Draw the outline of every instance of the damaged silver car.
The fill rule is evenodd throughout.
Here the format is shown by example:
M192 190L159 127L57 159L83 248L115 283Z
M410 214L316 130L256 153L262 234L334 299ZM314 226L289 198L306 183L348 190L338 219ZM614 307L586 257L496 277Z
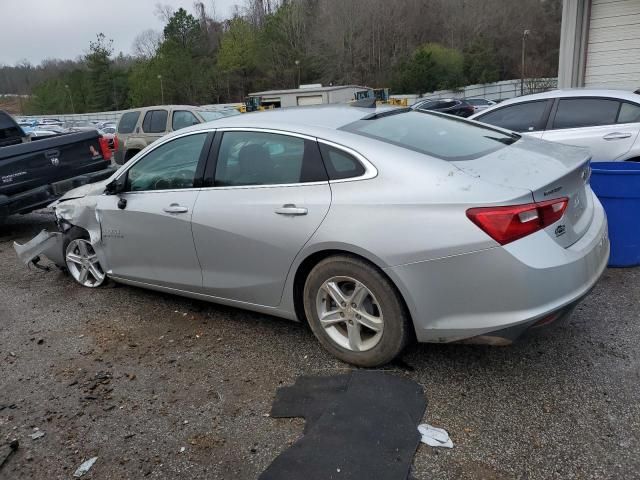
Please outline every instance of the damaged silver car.
M53 205L59 228L57 233L44 232L27 244L14 246L25 264L43 255L67 270L78 283L98 288L106 279L307 322L323 346L339 359L362 366L375 366L391 361L413 337L422 342L465 342L507 344L527 330L567 316L575 305L592 288L606 267L609 253L606 214L589 186L589 151L523 137L512 132L440 114L402 109L376 109L342 106L288 109L236 116L180 130L148 146L106 181L72 190Z

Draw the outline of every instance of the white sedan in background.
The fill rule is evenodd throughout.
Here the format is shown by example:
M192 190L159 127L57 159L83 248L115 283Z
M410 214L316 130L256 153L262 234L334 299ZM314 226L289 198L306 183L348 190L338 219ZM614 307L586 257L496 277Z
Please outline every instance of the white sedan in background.
M590 148L593 161L640 161L640 94L618 90L602 90L568 89L529 95L508 100L473 115L471 119L546 140Z

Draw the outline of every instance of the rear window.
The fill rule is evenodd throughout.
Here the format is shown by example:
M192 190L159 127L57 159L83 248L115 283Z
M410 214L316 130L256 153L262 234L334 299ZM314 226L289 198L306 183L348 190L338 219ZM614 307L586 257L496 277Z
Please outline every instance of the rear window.
M121 116L120 121L118 125L118 133L127 134L133 132L141 112L135 111L133 112L129 112L125 113Z
M418 111L401 111L368 119L363 119L342 127L343 130L358 134L448 161L472 160L498 150L517 141L520 137L515 134L506 134L488 127L483 127L472 124L464 120L446 117L436 114Z

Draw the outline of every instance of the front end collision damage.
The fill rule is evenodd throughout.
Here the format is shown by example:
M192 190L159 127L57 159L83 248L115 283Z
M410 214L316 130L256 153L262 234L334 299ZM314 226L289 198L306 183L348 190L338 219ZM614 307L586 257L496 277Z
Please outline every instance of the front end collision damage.
M31 240L24 244L14 243L14 249L19 259L26 265L33 265L40 268L38 264L41 256L45 256L60 268L66 268L66 264L64 248L67 233L76 226L88 232L90 241L102 265L105 265L103 253L100 247L101 239L101 229L97 208L97 197L92 195L82 196L73 195L73 190L64 197L50 205L54 211L59 232L49 232L44 230Z

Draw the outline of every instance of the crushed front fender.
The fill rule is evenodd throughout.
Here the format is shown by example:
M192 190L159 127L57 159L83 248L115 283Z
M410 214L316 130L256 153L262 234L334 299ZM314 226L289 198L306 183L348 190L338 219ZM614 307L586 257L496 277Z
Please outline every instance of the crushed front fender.
M26 265L31 264L42 255L46 256L50 260L60 267L65 267L65 261L63 248L64 246L64 234L57 232L50 232L43 230L38 235L28 242L24 244L14 243L14 248L19 259Z

